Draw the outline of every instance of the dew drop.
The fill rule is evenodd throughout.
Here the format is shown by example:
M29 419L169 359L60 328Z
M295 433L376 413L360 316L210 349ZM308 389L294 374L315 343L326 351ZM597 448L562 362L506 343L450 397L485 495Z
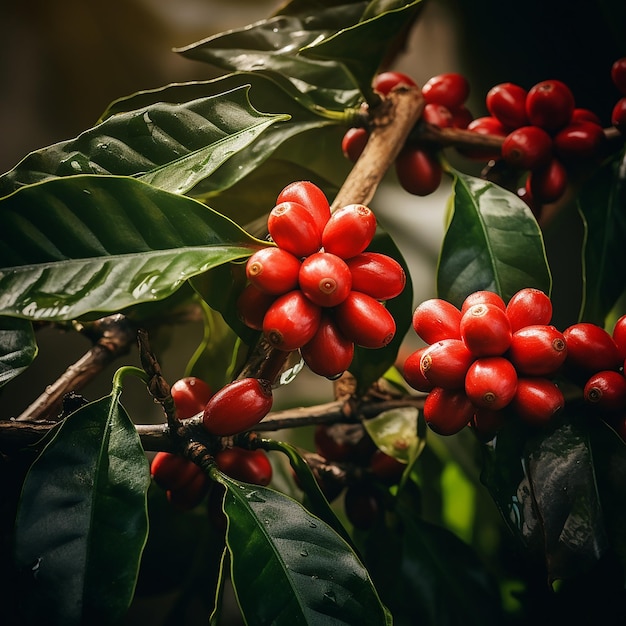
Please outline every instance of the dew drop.
M301 548L300 554L301 556L306 557L310 554L308 552L304 547L302 550Z
M323 598L324 600L333 604L336 604L337 601L335 593L332 589L325 592L324 591Z
M316 528L317 526L316 522L312 521L314 520L309 520L309 527L312 528Z

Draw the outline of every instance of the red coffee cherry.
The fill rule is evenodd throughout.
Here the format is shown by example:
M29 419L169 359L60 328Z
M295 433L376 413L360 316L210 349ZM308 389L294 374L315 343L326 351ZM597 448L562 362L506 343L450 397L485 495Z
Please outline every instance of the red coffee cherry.
M294 290L277 298L267 311L263 321L263 331L268 343L273 347L285 351L291 351L300 348L312 339L319 326L321 315L321 308L306 297L302 291Z
M619 130L622 134L626 133L626 97L619 99L612 109L611 120L612 125Z
M263 322L265 314L277 297L263 292L254 285L250 284L243 289L238 298L236 304L237 313L242 322L247 326L255 330L263 330Z
M372 475L387 485L397 484L402 476L407 465L401 462L392 456L385 453L378 448L373 454L369 465L369 469Z
M338 326L343 335L358 345L367 348L381 348L389 344L395 335L396 329L395 321L392 315L381 303L367 295L356 291L351 291L347 298L335 308L335 319Z
M416 196L426 196L437 190L441 183L443 172L442 166L435 152L431 150L405 145L396 158L394 165L398 181L404 190Z
M491 116L477 117L467 125L467 130L474 133L482 135L491 135L505 138L509 131L497 118ZM502 157L501 151L501 147L488 148L484 147L471 147L466 146L458 148L459 152L468 158L486 160L492 159L497 160Z
M565 361L567 354L567 346L563 334L553 326L543 325L529 325L513 333L508 357L520 375L527 376L551 376L555 374Z
M502 354L509 348L511 341L511 327L506 313L499 306L491 304L477 304L467 309L460 319L460 331L461 337L471 353L476 357L487 356L497 356Z
M465 380L465 392L473 404L478 407L494 410L499 410L508 405L514 396L517 386L517 374L514 367L509 360L503 357L496 356L476 359L469 368Z
M544 166L530 172L527 179L527 187L535 201L544 204L554 202L562 196L566 188L568 179L566 170L560 160L556 158L551 158L549 162Z
M347 259L363 252L370 243L376 231L376 219L373 212L363 204L350 204L335 211L327 223L322 233L321 241L324 251L337 255L343 259Z
M507 314L513 333L526 326L539 324L548 325L552 318L553 308L550 298L541 290L534 288L523 288L514 294L509 301L506 308Z
M362 530L366 530L372 527L375 523L381 511L381 507L376 494L372 487L366 483L355 483L348 486L344 496L344 508L347 519L355 528Z
M416 86L415 80L403 73L395 71L388 71L377 74L374 78L372 84L373 90L384 96L388 95L392 89L399 85L404 85L410 87Z
M445 339L437 342L428 347L422 354L420 362L420 368L423 375L434 386L446 389L463 389L465 376L474 358L463 341L455 339Z
M293 202L282 202L274 207L269 214L267 223L269 234L278 247L291 253L298 258L309 255L319 250L321 246L321 232L314 218L308 210L301 204Z
M224 436L230 436L250 429L263 419L271 409L273 401L273 396L270 382L266 380L253 378L242 378L227 384L212 397L204 408L203 419L203 425L206 431L213 435Z
M472 113L465 105L461 105L461 106L451 111L453 118L453 127L461 129L466 129L471 122L473 121L474 117Z
M354 127L347 130L343 137L341 145L342 151L345 157L353 163L356 162L364 150L369 138L369 133L367 129L360 127Z
M246 264L246 275L251 284L255 285L258 289L272 295L281 295L298 287L298 279L301 263L299 259L285 249L272 246L259 250L251 255Z
M488 110L491 115L499 120L503 126L513 129L528 125L528 119L526 113L526 103L527 91L520 86L509 82L496 85L489 90L486 96L486 105Z
M490 441L505 424L507 420L505 412L498 410L493 410L481 408L477 408L472 418L471 425L477 436L483 441Z
M322 190L312 182L303 180L305 181L296 181L289 184L279 193L276 203L278 205L284 202L294 202L304 206L313 218L319 232L321 233L326 223L330 217L330 207L328 199Z
M150 466L151 474L156 484L162 489L166 491L175 490L179 490L194 480L198 474L204 475L200 467L188 459L180 455L168 452L160 451L154 456Z
M428 426L437 434L447 436L455 434L462 430L471 420L475 410L474 406L465 393L461 390L447 390L436 386L430 392L426 398L423 411L424 418Z
M457 73L445 73L430 78L422 88L422 94L426 103L434 103L442 105L446 107L450 110L456 109L465 103L469 95L470 87L468 80L462 75Z
M361 465L368 463L372 455L377 448L370 436L361 424L348 424L339 423L330 425L322 424L316 426L314 433L315 451L327 460L339 462L347 461Z
M570 326L562 332L567 345L567 353L566 364L582 372L594 373L604 370L618 370L623 363L622 358L615 342L610 334L603 328L594 324L586 322L580 322Z
M184 511L193 509L200 504L208 492L212 483L201 471L191 481L180 488L166 491L168 501L176 508Z
M602 127L602 122L599 116L594 112L586 108L577 107L573 110L570 122L572 123L581 122L589 122L594 123L601 127Z
M374 252L364 252L345 260L352 275L352 289L366 294L380 301L392 299L402 293L406 284L406 274L399 262L387 255Z
M591 376L584 387L583 394L585 401L604 411L618 411L626 408L626 379L622 373L612 370L605 370L596 373Z
M486 290L479 290L468 295L463 302L460 310L463 315L471 306L478 304L492 304L506 311L506 306L500 295L494 292Z
M543 129L537 126L522 126L509 133L502 144L502 155L504 159L509 165L525 170L530 170L539 168L547 164L552 155L552 139L548 133Z
M198 377L190 376L179 379L171 385L170 392L176 407L178 419L183 420L194 416L203 411L204 407L213 394L212 390L206 382Z
M622 315L616 322L612 332L612 337L615 342L617 347L620 354L620 357L626 359L626 315Z
M611 68L611 78L613 83L622 94L626 95L626 57L622 57L614 62Z
M345 337L340 331L333 320L329 315L323 314L316 332L312 339L300 348L300 354L310 370L319 375L332 379L336 378L349 368L354 355L354 342Z
M547 378L540 377L526 378L522 377L518 379L516 392L511 402L511 407L520 419L529 424L537 426L545 425L563 408L565 403L563 394L557 385Z
M404 362L402 371L404 379L413 388L422 392L428 392L432 390L434 386L424 375L421 369L421 357L431 346L426 346L421 348L420 348L409 355Z
M454 124L454 119L450 110L446 107L440 104L434 103L427 103L422 114L422 120L427 123L442 128L452 127Z
M218 469L230 477L236 480L258 485L266 486L271 482L273 471L271 463L266 452L260 449L252 450L236 447L232 447L221 450L215 454L215 461Z
M301 290L311 301L320 306L327 307L334 307L343 301L349 293L352 287L352 273L344 260L333 254L326 252L317 252L307 257L302 263L299 271L298 280Z
M604 132L601 126L590 122L577 122L569 124L557 133L554 139L554 149L559 158L566 162L598 159L602 154L606 139Z
M526 111L530 124L539 126L549 131L555 131L565 126L570 121L575 105L574 97L568 86L559 80L548 80L537 83L529 90L526 100Z
M412 324L417 335L427 343L431 344L442 339L461 339L460 330L461 313L459 309L452 304L442 299L437 298L433 298L423 302L415 309L412 319Z

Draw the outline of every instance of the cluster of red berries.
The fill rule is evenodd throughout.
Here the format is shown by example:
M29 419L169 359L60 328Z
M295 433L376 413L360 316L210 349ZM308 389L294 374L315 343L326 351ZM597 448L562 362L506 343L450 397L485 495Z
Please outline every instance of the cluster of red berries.
M626 134L626 57L622 57L614 62L611 69L611 80L622 96L616 103L612 109L611 122L622 134Z
M161 451L156 453L151 462L151 474L156 484L165 491L168 499L177 509L188 510L198 506L207 494L211 485L210 479L197 464L179 454ZM218 468L234 479L261 485L268 485L272 477L272 466L266 453L262 450L248 450L237 446L218 451L215 456L215 461ZM178 419L185 420L205 411L206 406L228 406L233 418L239 419L238 407L233 407L230 401L240 396L238 392L232 397L227 397L225 404L219 400L220 396L212 393L211 389L202 379L195 377L185 377L175 382L170 389L177 411ZM223 389L230 389L228 385Z
M341 375L352 362L355 345L370 348L385 347L396 333L395 320L382 302L401 294L406 282L406 275L400 264L389 256L366 250L373 238L377 227L376 217L366 205L349 204L331 214L329 202L321 189L309 181L297 181L286 186L278 195L276 204L268 216L267 228L274 245L255 252L247 261L246 272L248 283L238 298L237 307L241 319L249 327L262 331L271 347L284 351L299 350L304 361L313 372L331 378Z
M373 525L382 510L381 493L380 486L390 486L398 483L406 467L403 463L379 449L361 424L321 424L316 427L314 434L315 452L332 464L359 470L351 472L349 480L336 481L332 474L314 473L322 490L329 501L336 499L345 489L343 503L345 515L355 528L366 529Z

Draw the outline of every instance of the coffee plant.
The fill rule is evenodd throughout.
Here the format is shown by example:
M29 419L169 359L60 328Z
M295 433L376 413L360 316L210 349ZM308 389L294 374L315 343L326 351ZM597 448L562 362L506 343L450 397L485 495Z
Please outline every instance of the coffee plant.
M0 177L0 379L5 397L38 356L38 334L47 329L81 334L93 344L78 363L64 362L65 374L35 389L22 415L0 415L2 624L62 625L139 623L132 615L138 604L161 603L162 624L336 625L421 625L626 624L626 310L626 166L624 146L626 79L623 8L607 1L606 40L616 35L615 55L606 66L575 68L585 82L603 76L608 98L592 107L569 82L573 71L514 74L486 87L453 70L433 76L422 84L393 65L413 29L419 27L425 1L293 0L267 19L187 45L176 53L221 70L216 78L141 91L113 102L93 126L72 139L33 151ZM414 209L448 184L446 223L430 300L414 302L414 281L393 227L378 209L377 189L391 179ZM165 380L157 337L190 320L201 320L205 334L176 380ZM278 408L275 400L303 375L331 385L334 398ZM158 406L163 418L149 424L124 408L123 395L130 386ZM491 14L495 55L533 44L506 34L510 25ZM83 388L121 358L105 397L88 398ZM564 271L553 271L553 260L571 273L576 302L561 297ZM484 111L472 115L469 95L483 90ZM402 234L416 249L424 244L416 228ZM569 240L564 224L575 221L583 236ZM468 25L488 18L473 4ZM544 17L525 9L519 23ZM565 239L555 256L546 242Z

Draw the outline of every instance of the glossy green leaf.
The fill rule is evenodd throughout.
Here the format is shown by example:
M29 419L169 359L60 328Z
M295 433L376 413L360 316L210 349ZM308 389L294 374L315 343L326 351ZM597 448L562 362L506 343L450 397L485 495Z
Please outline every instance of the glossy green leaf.
M237 258L244 258L263 245L228 219L195 200L166 192L130 178L107 176L82 175L51 180L23 188L0 200L0 313L34 319L72 319L90 312L115 311L138 303L162 299L173 293L190 277Z
M261 114L250 105L247 86L241 85L227 92L201 96L182 103L155 102L141 108L110 117L72 140L61 142L31 153L14 168L0 178L0 195L6 195L22 186L42 181L51 177L83 174L142 175L141 179L160 188L177 193L186 193L208 176L234 153L245 148L275 122L286 120L287 116Z
M604 326L607 315L626 288L626 257L624 253L624 242L626 238L626 156L622 153L619 157L605 164L587 183L581 191L578 198L580 210L586 225L586 239L584 245L584 305L580 315L582 320Z
M345 624L381 626L391 624L391 618L381 603L367 571L347 544L321 520L310 513L296 501L274 490L238 482L216 471L216 477L227 489L223 508L228 518L227 543L231 556L231 576L240 606L248 626L259 626L269 624L291 626L298 624L326 626Z
M27 475L20 500L15 529L15 558L17 567L23 573L24 597L21 607L27 624L44 624L64 626L83 624L117 624L125 613L133 596L141 556L148 530L146 495L150 480L148 464L134 425L120 404L118 395L112 395L85 406L69 416L33 464Z
M521 288L530 287L538 288L549 294L551 289L551 278L540 229L528 206L514 194L490 182L454 171L454 207L452 216L446 232L441 250L437 275L438 296L460 306L467 295L478 290L489 290L499 293L506 301Z
M7 317L0 317L0 387L16 377L28 367L36 357L38 350L32 325L29 321Z

